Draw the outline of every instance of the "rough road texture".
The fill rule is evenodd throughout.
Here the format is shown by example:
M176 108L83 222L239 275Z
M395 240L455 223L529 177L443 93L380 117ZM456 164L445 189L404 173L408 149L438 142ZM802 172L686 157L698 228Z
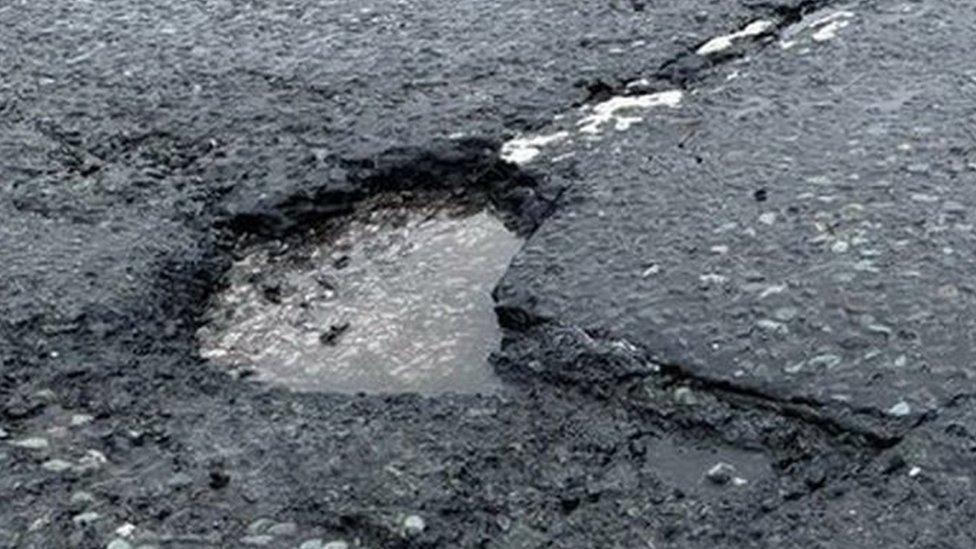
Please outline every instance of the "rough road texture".
M807 1L404 2L62 2L51 0L0 5L0 406L0 545L7 547L317 547L336 540L363 547L972 547L976 542L972 490L976 425L971 367L974 308L970 257L976 75L968 46L976 28L976 9L962 1L869 2L846 5ZM424 186L487 187L531 237L495 293L507 336L493 363L508 386L501 396L383 397L296 394L235 379L199 358L194 333L202 308L229 262L229 241L241 231L276 238L379 190ZM592 106L636 84L647 92L683 88L679 106L649 109L630 129L570 138L520 168L498 158L505 139L571 128ZM710 464L765 464L741 486L686 479L693 455ZM772 32L705 58L695 48L762 17L775 23Z

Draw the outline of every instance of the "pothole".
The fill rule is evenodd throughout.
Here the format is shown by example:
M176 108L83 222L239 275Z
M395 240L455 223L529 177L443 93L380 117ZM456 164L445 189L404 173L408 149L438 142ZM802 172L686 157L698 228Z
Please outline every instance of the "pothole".
M430 193L383 194L359 204L349 215L331 219L307 233L301 240L267 242L241 248L226 277L226 285L214 298L198 335L202 356L234 372L252 374L258 380L286 386L295 390L382 393L481 393L496 390L500 384L487 360L502 339L490 294L520 246L522 240L508 229L483 196Z

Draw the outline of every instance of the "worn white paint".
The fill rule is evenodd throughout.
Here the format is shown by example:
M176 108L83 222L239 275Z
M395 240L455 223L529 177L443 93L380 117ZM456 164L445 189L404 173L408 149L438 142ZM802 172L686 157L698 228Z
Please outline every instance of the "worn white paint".
M622 131L627 129L632 125L641 121L643 117L623 114L623 113L640 109L647 109L660 106L675 108L680 104L684 94L680 89L645 95L615 97L592 107L591 114L582 118L577 124L581 133L594 135L599 133L604 125L609 122L614 122L615 130Z
M855 15L853 12L845 10L840 10L812 21L809 25L810 28L815 28L823 26L833 22L841 20L852 19Z
M774 22L767 20L758 20L751 23L739 31L729 34L713 38L697 49L696 54L704 56L711 55L725 50L731 47L734 42L746 38L755 37L773 30L776 26Z
M829 23L813 34L812 39L816 42L824 42L836 38L838 31L850 25L850 22L846 20L837 20Z
M840 30L850 25L850 20L856 16L853 12L846 10L839 10L808 21L804 21L785 30L782 39L779 44L782 49L787 50L792 48L803 41L802 35L809 35L814 42L823 42L835 38Z
M549 135L535 136L527 137L521 136L504 143L501 149L501 158L506 161L520 165L528 163L540 154L543 147L555 144L569 138L569 133L565 131L560 131Z
M605 125L612 122L616 131L624 131L642 120L642 116L634 111L660 107L677 108L683 99L683 93L680 89L632 96L618 96L582 110L584 114L576 123L576 132L581 134L596 135L600 133ZM519 165L527 164L535 159L547 148L570 139L573 135L572 131L562 130L550 134L527 136L519 136L504 143L501 148L500 155L503 160ZM554 162L572 156L571 152L553 158Z

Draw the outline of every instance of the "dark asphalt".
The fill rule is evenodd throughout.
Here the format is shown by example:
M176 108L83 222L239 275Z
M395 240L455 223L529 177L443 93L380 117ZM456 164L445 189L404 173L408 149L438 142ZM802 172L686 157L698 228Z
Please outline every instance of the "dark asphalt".
M816 28L799 31L791 48L772 45L754 58L734 64L693 90L678 109L655 110L644 125L581 150L568 161L580 175L569 200L538 232L510 270L501 294L533 301L524 312L591 330L605 330L644 348L650 356L685 375L817 405L827 415L893 434L916 419L973 390L974 380L966 357L973 356L974 288L968 278L976 264L967 252L976 238L968 213L972 203L966 186L976 178L973 130L976 74L965 62L965 36L973 26L964 7L946 23L947 6L928 10L924 4L851 10L848 24L833 41L815 42ZM901 415L892 408L904 401L911 411Z
M351 547L722 547L967 548L976 545L974 380L972 374L974 302L970 184L976 180L976 72L970 54L976 11L967 1L640 1L284 1L50 2L0 4L0 502L0 547L289 547L343 540ZM370 396L295 393L237 379L199 357L195 334L206 304L228 266L234 238L292 238L315 219L348 211L355 202L381 190L435 187L486 189L528 239L495 292L505 338L493 364L506 386L498 395ZM693 53L711 39L747 28L762 30L706 57ZM720 487L700 478L719 461L734 465L744 480ZM503 153L526 139L557 134L526 158Z

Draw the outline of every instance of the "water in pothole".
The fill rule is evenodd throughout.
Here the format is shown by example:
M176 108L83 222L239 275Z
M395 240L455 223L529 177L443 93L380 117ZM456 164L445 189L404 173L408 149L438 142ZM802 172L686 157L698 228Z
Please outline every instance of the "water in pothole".
M432 393L448 392L485 393L500 386L487 359L501 339L491 293L522 241L481 204L448 202L438 198L412 199L386 196L366 203L346 218L333 220L310 236L309 242L292 247L268 244L250 249L228 272L228 286L214 299L205 325L198 333L202 356L237 372L252 373L257 379L303 391L326 391L383 393L409 392Z
M751 486L772 475L772 468L768 459L762 453L729 448L698 447L692 444L679 444L661 437L646 444L647 460L661 476L664 481L684 490L710 492Z

